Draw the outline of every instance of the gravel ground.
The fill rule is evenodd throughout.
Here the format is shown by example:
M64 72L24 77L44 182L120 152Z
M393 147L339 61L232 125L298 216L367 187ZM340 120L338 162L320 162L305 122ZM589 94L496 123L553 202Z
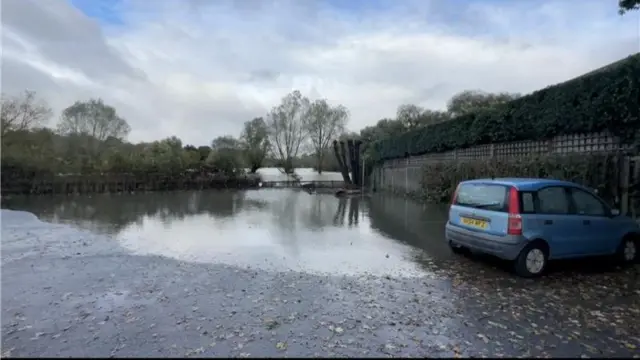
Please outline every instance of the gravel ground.
M640 357L640 287L637 267L624 270L607 269L594 272L557 270L536 281L515 278L496 265L472 259L458 258L420 277L404 278L388 276L324 276L293 272L277 272L215 264L187 263L163 257L132 255L121 248L111 238L68 227L41 222L31 213L2 210L2 356L152 356L197 357L356 356L369 357L394 356L462 357L471 356Z

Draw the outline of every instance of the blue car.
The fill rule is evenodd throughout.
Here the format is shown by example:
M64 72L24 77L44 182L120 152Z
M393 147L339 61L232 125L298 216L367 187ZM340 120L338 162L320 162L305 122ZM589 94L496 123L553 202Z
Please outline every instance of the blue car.
M445 231L447 240L452 250L457 253L467 250L486 253L514 262L515 272L522 277L534 277L542 274L549 260L606 255L614 255L621 263L630 264L638 261L638 249L640 245L640 228L636 222L628 217L620 215L618 210L611 208L591 190L575 183L549 179L497 178L464 181L459 184L452 199Z

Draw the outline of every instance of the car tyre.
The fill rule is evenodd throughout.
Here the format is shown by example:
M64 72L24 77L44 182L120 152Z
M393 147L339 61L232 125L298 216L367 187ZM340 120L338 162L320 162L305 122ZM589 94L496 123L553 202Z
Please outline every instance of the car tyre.
M464 254L465 252L465 248L462 246L455 244L450 240L449 239L448 244L454 254Z
M640 240L639 242L638 237L630 236L625 236L621 242L616 253L616 257L619 263L623 265L630 265L636 263L640 259L639 252Z
M526 278L534 278L542 275L547 266L549 253L545 245L540 242L532 242L523 248L515 261L514 267L516 275Z

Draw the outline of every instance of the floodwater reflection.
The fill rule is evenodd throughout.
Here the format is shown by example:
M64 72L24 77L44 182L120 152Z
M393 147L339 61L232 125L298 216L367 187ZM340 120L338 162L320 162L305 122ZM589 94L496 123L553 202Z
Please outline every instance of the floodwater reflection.
M91 196L15 198L3 205L12 209L30 211L46 221L71 224L94 232L112 234L121 246L136 254L165 256L187 261L231 264L240 266L321 273L354 274L364 273L409 276L423 275L430 255L423 250L442 248L439 229L442 225L440 215L426 215L420 206L399 198L385 196L342 198L324 194L309 194L303 191L283 189L266 189L249 191L219 191L152 193L127 195L100 194Z

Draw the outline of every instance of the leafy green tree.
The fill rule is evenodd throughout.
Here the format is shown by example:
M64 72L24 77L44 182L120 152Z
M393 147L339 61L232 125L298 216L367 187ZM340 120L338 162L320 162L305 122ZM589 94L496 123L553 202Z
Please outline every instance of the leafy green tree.
M63 110L61 118L57 125L57 129L60 134L78 134L87 135L100 141L104 141L111 137L118 139L124 139L129 133L131 129L126 120L118 116L115 108L106 104L100 99L92 99L85 102L77 101L72 105Z
M506 103L520 97L520 94L506 93L489 93L477 90L465 90L453 96L449 101L447 105L447 109L451 116L458 116L484 109L489 109Z
M235 176L243 173L244 165L242 159L242 154L239 140L229 135L215 138L212 142L211 147L211 151L206 161L208 165L213 167L222 173L228 176Z
M244 155L250 168L250 173L255 173L260 168L261 168L271 146L268 136L268 129L266 123L262 117L258 117L244 123L244 128L241 135L240 140Z
M640 9L640 0L619 0L619 12L621 15L629 11L634 10Z
M121 118L117 113L115 108L106 104L100 99L92 99L84 102L78 101L72 105L63 110L59 121L57 125L58 134L70 136L73 140L72 144L69 144L68 152L76 152L87 156L87 159L83 166L86 167L88 163L94 162L107 147L105 143L109 138L121 140L125 139L130 131L130 127L125 119Z

